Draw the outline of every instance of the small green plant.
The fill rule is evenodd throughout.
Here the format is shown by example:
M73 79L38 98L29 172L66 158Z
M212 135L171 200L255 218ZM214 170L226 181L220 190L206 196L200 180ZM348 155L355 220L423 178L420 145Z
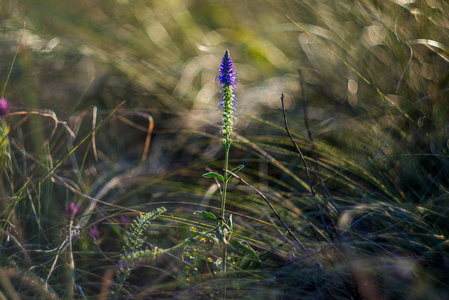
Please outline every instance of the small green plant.
M218 242L222 251L222 270L226 272L227 249L227 245L232 234L232 216L231 214L226 222L225 216L227 189L228 182L232 176L228 173L230 148L232 141L230 137L233 130L232 126L236 113L236 105L237 103L235 95L236 87L238 81L233 62L228 50L226 50L222 60L217 80L220 84L222 97L221 98L220 106L223 110L223 124L221 132L223 136L222 142L225 149L224 176L214 172L213 171L202 175L207 178L215 178L223 182L222 196L220 216L216 217L213 213L202 211L194 212L201 215L207 220L211 220L217 223L215 234L215 238ZM234 173L242 169L243 165L231 170Z
M154 246L151 251L142 252L142 248L146 240L145 233L146 229L150 226L152 221L166 211L165 207L161 207L154 211L139 216L130 227L130 229L118 263L118 269L116 277L116 283L113 289L113 294L117 295L120 291L127 278L130 276L131 272L135 267L137 261L149 260L150 257L153 258L158 254L158 248Z
M151 224L151 222L167 210L163 207L156 210L138 217L130 227L129 232L125 240L125 244L122 250L119 261L117 265L118 270L116 276L115 283L112 289L112 295L117 296L120 294L126 281L131 274L132 270L142 264L153 260L158 256L171 252L181 248L190 248L195 249L195 245L213 235L214 229L202 232L197 230L192 226L191 231L198 234L194 237L188 238L182 242L172 247L165 249L158 248L155 244L148 248L143 249L146 242L145 232ZM197 268L192 266L195 274L197 274Z

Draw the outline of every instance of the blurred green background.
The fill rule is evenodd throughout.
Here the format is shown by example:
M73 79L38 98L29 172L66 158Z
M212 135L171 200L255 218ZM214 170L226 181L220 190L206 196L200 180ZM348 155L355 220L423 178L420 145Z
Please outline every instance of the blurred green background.
M24 24L26 29L20 50L5 95L17 111L23 108L52 109L61 120L66 120L78 110L91 115L93 106L97 106L101 117L126 99L121 109L144 111L153 117L156 135L153 141L167 145L163 149L187 146L182 130L219 133L209 126L220 123L219 96L216 78L221 57L226 49L230 50L239 75L237 132L249 138L283 133L271 126L261 126L261 120L283 126L280 97L283 92L292 130L303 136L308 136L304 124L302 99L297 70L302 73L311 129L316 138L360 164L372 165L375 159L389 157L396 151L402 154L418 152L446 155L448 130L446 102L449 84L448 61L448 2L435 0L415 1L212 1L3 1L1 7L1 38L0 73L5 82ZM141 155L146 132L131 134L129 127L121 123L112 129L113 140L104 140L107 149L125 149L134 144L130 156ZM405 176L421 178L421 173L412 168ZM153 161L165 160L153 146ZM414 197L425 192L426 187L410 193ZM165 130L173 130L174 135L157 136ZM386 168L398 167L396 157ZM146 128L145 119L133 120ZM440 171L435 164L434 176ZM121 135L121 129L130 135Z
M218 99L215 77L220 59L226 48L230 49L238 70L240 80L239 95L241 112L258 116L268 109L272 115L279 114L272 108L279 108L280 92L286 93L288 107L292 106L299 93L297 70L303 71L310 104L314 109L311 118L336 121L342 127L339 116L356 116L383 106L404 106L417 99L447 86L447 2L440 1L299 1L123 1L3 1L1 7L1 74L4 82L24 23L26 28L22 47L6 94L16 106L27 106L52 109L62 117L67 117L71 111L97 106L109 109L126 99L126 107L170 109L181 112L196 110L214 110ZM289 16L333 51L334 56L289 20ZM385 95L392 95L389 102L379 96L376 87ZM371 86L362 80L356 71L370 81ZM347 68L337 56L355 69Z
M241 113L273 120L279 120L280 94L285 92L287 108L293 109L300 103L297 70L302 69L310 107L310 118L323 123L316 126L318 134L342 128L353 130L365 130L347 123L351 117L363 116L367 119L398 107L404 108L418 99L448 86L447 65L447 2L434 0L416 1L242 1L122 1L1 1L1 77L5 81L24 22L26 27L23 43L11 76L6 95L16 107L50 108L64 120L75 110L90 108L95 105L102 109L111 109L124 100L127 108L163 109L184 113L188 116L200 114L210 122L216 109L219 95L215 78L220 59L225 49L229 48L239 74L239 109ZM331 55L325 48L290 21L289 17L300 25L335 53ZM167 119L155 118L156 125L166 123ZM379 91L384 95L391 95L388 100L379 95ZM359 77L357 72L368 80L369 84ZM354 69L348 68L342 60Z

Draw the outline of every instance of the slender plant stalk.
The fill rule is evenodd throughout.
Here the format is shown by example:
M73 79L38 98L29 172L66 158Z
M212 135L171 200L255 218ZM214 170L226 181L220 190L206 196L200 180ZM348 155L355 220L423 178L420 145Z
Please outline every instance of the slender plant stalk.
M232 235L232 214L227 221L225 220L227 190L228 182L232 176L228 174L230 147L232 143L230 136L233 130L233 121L235 118L237 101L235 96L236 86L238 81L236 71L235 73L233 62L227 49L220 64L219 76L215 79L219 82L221 89L222 98L221 96L220 106L222 109L222 118L223 124L221 132L223 138L222 143L225 149L225 153L224 172L223 176L214 172L203 174L204 177L218 179L223 182L222 199L221 203L220 218L216 217L211 213L202 211L200 212L194 212L202 215L207 219L215 221L217 224L215 235L219 242L222 252L222 271L226 273L227 249L227 245L231 235ZM236 172L244 166L240 166L232 170L232 172Z
M228 179L228 175L226 171L227 169L228 171L229 153L229 148L231 147L226 147L225 152L224 177L225 179L223 185L223 193L221 211L221 217L223 221L225 217L225 209L226 195Z
M230 178L227 173L228 168L229 156L230 142L228 145L226 142L225 149L225 157L224 174L223 193L221 212L221 218L222 222L225 222L225 206L227 190L227 184ZM225 244L224 244L222 247L222 268L223 272L226 272L227 247Z
M223 144L225 148L225 158L223 182L223 187L221 209L221 223L222 229L227 226L225 218L225 209L227 190L227 183L231 177L228 173L229 159L229 152L232 141L230 137L232 131L233 119L235 118L236 108L236 98L234 94L238 80L237 77L237 73L235 72L233 62L228 50L226 50L222 60L217 80L219 81L222 95L220 105L223 109L223 125L222 130L223 140ZM226 272L227 242L225 237L223 237L223 241L221 246L222 250L222 270Z

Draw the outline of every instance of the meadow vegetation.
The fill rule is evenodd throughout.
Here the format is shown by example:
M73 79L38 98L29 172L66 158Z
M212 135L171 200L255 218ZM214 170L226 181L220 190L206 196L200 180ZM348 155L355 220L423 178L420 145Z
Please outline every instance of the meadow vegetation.
M216 299L447 299L449 295L449 32L449 4L442 0L360 0L308 0L202 1L86 0L76 1L36 0L8 1L0 3L0 87L10 106L0 112L0 299ZM233 122L229 160L224 152L218 74L225 49L230 51L239 80L237 88L237 117ZM226 215L221 214L222 191L226 190ZM222 169L225 158L229 164L228 173Z

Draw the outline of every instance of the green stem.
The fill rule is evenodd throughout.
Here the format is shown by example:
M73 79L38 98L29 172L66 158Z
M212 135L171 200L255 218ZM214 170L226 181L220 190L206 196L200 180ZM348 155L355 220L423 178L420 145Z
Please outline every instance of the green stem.
M227 172L225 171L224 174L224 178L225 178L223 186L223 194L221 210L221 217L224 221L225 213L225 206L227 190L227 185L229 177ZM228 138L226 139L225 152L225 161L224 170L229 170L228 169L229 153L230 143Z
M223 185L223 196L221 210L221 222L225 222L225 208L227 189L227 184L230 178L230 177L226 171L224 173L224 177L225 179ZM231 141L228 136L226 136L225 141L225 161L224 170L228 170L229 158L229 152ZM222 268L223 272L226 272L226 264L227 252L227 248L225 244L223 244L222 247Z

